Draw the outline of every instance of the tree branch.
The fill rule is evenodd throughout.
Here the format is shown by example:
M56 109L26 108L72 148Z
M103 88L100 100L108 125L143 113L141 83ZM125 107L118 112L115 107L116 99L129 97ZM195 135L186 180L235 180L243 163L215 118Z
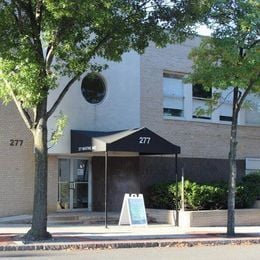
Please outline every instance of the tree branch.
M46 53L45 57L45 61L46 69L47 73L48 73L54 57L54 51L62 39L62 33L65 29L67 31L72 28L73 22L74 21L70 19L70 21L68 20L62 20L59 25L58 28L55 33L53 41L49 43Z
M54 112L69 89L76 80L79 79L80 75L76 75L70 80L64 88L55 102L51 108L47 113L47 118L49 118ZM90 60L93 55L103 44L105 44L108 39L109 39L110 33L107 33L98 43L89 53L89 59L87 60Z
M3 79L3 80L8 88L9 88L12 98L15 103L20 114L28 129L32 130L33 126L33 123L29 114L23 107L22 104L22 102L18 100L11 86L7 80L5 79Z
M220 101L218 105L217 105L215 109L214 107L214 111L221 107L226 101L229 96L233 93L233 88L229 93L228 92L224 98L222 98L222 96L219 98L222 99L221 101L219 100Z
M52 115L58 106L65 95L68 91L69 89L72 85L79 77L79 75L78 75L76 76L75 76L69 81L60 94L51 108L47 113L47 119Z
M47 119L52 115L70 88L77 79L79 79L80 75L76 75L69 81L62 91L57 99L53 105L47 113ZM98 43L89 53L89 60L90 60L94 53L109 39L110 33L107 33ZM46 56L46 67L48 70L50 66L53 58L54 57L53 53L54 47L55 46L51 45L48 50Z
M258 73L255 80L251 79L250 80L248 86L244 92L241 96L238 102L238 109L240 110L246 98L250 92L252 90L255 83L258 80L260 73Z
M250 49L252 48L260 42L260 39L257 39L247 48Z
M51 43L47 49L45 61L46 68L47 72L49 71L51 64L53 60L54 55L53 53L54 49L54 45L52 44Z
M12 13L12 14L14 17L16 23L19 30L20 34L23 34L24 32L24 28L22 18L21 10L17 4L15 1L14 4L17 14L16 16L15 10ZM30 40L29 43L31 44Z
M19 0L16 0L16 1L21 9L26 13L28 18L30 22L29 27L30 25L32 39L33 41L32 46L35 51L38 58L39 63L43 63L44 59L43 51L42 46L41 39L40 41L41 26L40 21L41 23L41 17L42 1L40 0L37 2L36 7L37 14L34 14L34 12L31 0L28 0L28 2L23 1Z
M38 27L39 32L41 30L41 26L42 12L43 4L43 0L40 0L36 2L35 13L35 17Z
M64 96L65 96L69 89L75 81L79 78L81 74L75 76L68 82L53 105L47 113L47 119L52 115L60 103ZM88 62L96 52L113 36L112 33L118 29L115 27L106 32L106 34L100 40L97 44L97 45L92 48L88 53ZM59 34L59 30L58 31L53 43L49 45L46 55L45 64L46 64L46 68L49 69L52 62L54 56L53 53L55 47L58 43L60 35ZM133 13L124 19L128 19L130 17L135 15L136 13L135 12ZM147 4L150 1L146 1L143 5ZM63 27L61 26L59 29L61 29Z

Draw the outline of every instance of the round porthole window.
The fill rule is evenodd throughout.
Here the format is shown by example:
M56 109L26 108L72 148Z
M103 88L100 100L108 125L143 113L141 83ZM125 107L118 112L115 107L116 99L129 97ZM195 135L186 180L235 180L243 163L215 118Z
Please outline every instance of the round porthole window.
M104 98L106 93L106 89L105 84L103 80L98 74L94 73L91 73L89 74L83 78L82 82L81 87L82 94L86 100L88 102L92 104L97 104L101 102Z

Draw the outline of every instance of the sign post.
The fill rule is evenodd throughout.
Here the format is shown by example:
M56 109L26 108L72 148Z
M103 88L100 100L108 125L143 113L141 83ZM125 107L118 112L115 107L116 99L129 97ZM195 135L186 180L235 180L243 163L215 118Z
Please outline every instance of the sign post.
M128 195L130 194L125 194L121 210L119 222L119 225L143 226L147 226L147 220L144 202L143 195L141 194L135 195L137 194Z

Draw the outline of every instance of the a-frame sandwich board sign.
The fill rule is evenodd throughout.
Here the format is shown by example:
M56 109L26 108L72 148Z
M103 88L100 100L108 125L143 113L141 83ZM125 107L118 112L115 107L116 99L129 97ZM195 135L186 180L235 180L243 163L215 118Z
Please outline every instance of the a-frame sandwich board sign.
M143 226L147 226L147 220L145 206L143 196L142 194L137 194L139 195L133 194L130 195L125 193L119 220L119 225Z

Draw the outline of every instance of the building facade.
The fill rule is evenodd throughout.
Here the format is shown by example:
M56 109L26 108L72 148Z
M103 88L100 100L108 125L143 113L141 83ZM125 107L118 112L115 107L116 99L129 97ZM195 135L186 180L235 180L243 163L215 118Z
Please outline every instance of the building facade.
M104 154L87 151L76 153L71 153L71 130L94 131L108 132L143 127L147 127L167 140L181 147L181 153L179 157L178 172L184 169L185 178L196 181L205 182L228 179L228 160L230 128L231 104L232 95L228 91L222 94L222 105L210 115L199 115L195 112L197 108L205 106L206 99L211 97L212 93L205 93L200 87L184 83L183 79L191 70L192 62L187 58L191 49L199 44L201 38L195 38L182 44L170 45L160 50L151 44L141 56L133 52L128 53L123 56L122 62L118 63L108 62L109 68L99 74L85 74L82 79L74 84L48 122L49 136L55 128L55 124L60 112L68 116L68 123L58 144L53 147L50 143L49 156L48 189L48 211L67 210L104 210ZM0 175L1 179L0 190L0 216L5 216L28 213L32 211L34 169L32 136L20 118L15 106L11 103L7 106L0 104ZM109 159L108 198L108 210L119 211L125 193L136 193L141 192L145 195L148 187L155 183L173 181L175 177L175 162L172 156L136 156L131 153L111 154ZM242 110L239 116L237 165L239 178L248 172L260 169L260 100L256 97L250 96L254 103L251 110ZM62 78L59 88L50 93L48 104L50 108L67 80Z

